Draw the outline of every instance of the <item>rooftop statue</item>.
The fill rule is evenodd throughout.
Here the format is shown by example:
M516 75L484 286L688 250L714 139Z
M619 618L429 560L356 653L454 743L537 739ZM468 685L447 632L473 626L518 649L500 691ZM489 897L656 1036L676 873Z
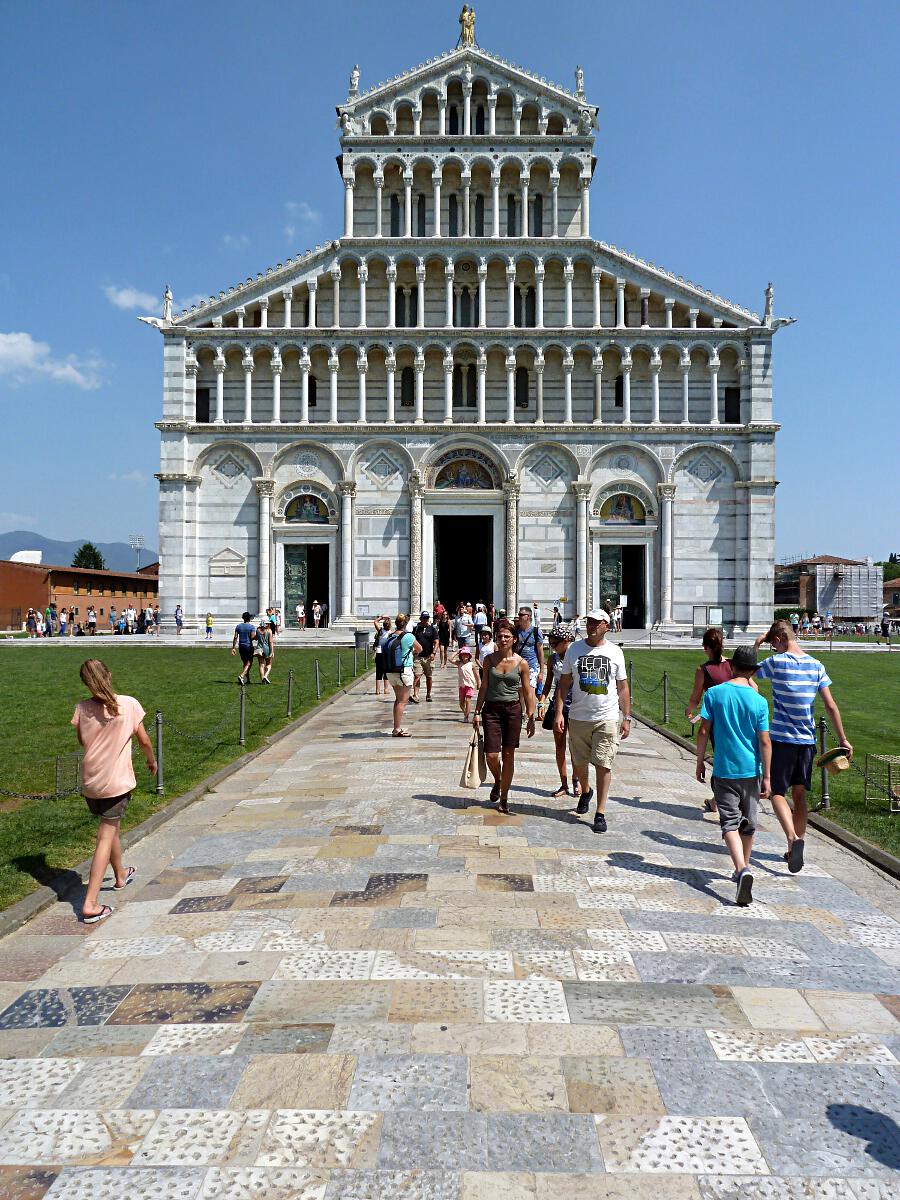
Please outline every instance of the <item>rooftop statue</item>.
M461 31L460 34L460 44L465 47L475 47L475 10L465 3L460 13L459 22Z
M356 64L352 69L350 75L350 81L348 94L348 98L356 98L359 94L360 67Z
M575 93L577 98L581 99L585 97L584 84L584 73L583 68L579 65L577 65L575 71L575 77L576 89Z
M765 306L763 323L768 326L772 324L774 313L774 287L770 281L765 291Z
M173 303L173 294L169 284L167 284L165 289L163 301L163 321L172 321Z

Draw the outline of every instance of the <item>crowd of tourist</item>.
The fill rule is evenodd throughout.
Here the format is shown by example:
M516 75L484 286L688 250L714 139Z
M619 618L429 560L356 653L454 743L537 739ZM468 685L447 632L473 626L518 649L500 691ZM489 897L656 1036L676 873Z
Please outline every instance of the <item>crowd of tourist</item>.
M83 620L75 609L65 606L57 607L56 602L50 602L44 609L29 607L25 619L25 631L28 638L55 638L94 636L98 631L98 618L94 605L89 605ZM159 604L138 608L132 603L119 609L112 603L107 618L109 633L119 635L147 635L154 636L159 634L161 617Z

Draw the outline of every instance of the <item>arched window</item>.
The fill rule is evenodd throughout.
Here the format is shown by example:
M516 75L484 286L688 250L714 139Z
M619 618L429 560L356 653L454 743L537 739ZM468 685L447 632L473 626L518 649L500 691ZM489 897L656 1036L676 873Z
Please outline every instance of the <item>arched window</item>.
M473 323L472 301L471 292L468 287L464 287L461 292L459 305L460 311L460 325L463 327L472 327Z
M459 208L458 199L455 194L450 194L448 201L448 236L453 237L459 236L459 222L458 218Z
M400 196L393 192L390 197L390 233L392 237L399 237L401 232L400 217Z
M529 402L529 379L528 368L521 366L516 369L515 378L515 403L518 408L528 408Z
M452 381L452 396L454 406L461 406L463 402L463 372L464 368L459 364L455 364L453 368Z
M449 135L457 135L460 133L459 118L459 110L457 104L451 104L449 108Z
M543 237L543 196L539 193L534 196L532 220L533 222L533 228L532 232L534 237Z
M483 194L478 193L475 198L475 237L485 237L485 199Z
M509 193L507 200L507 237L513 237L517 235L516 220L516 197L514 193Z
M312 408L317 406L317 380L315 375L310 372L308 379L308 406Z
M401 372L401 407L410 408L414 408L414 371L412 367L406 365Z
M525 303L524 325L527 327L536 327L536 292L534 287L529 287L526 292Z
M475 135L484 135L486 131L485 122L485 110L483 105L479 104L476 108L475 113Z
M467 369L466 384L466 407L475 409L477 398L477 370L475 364L470 364Z
M420 193L417 198L417 236L422 237L426 236L426 198L424 193Z
M210 419L210 387L197 387L195 394L195 421L198 423L209 423Z

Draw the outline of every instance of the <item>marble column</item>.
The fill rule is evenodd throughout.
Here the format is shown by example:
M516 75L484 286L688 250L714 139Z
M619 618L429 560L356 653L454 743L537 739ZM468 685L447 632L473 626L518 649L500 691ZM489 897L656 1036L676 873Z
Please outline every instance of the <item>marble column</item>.
M341 499L341 573L340 616L342 620L352 620L352 549L353 527L353 504L357 486L351 481L340 481L337 486Z
M691 308L689 311L689 327L696 330L699 313L699 308Z
M422 508L423 486L418 470L412 470L407 484L410 498L410 612L414 613L421 610L422 537Z
M249 346L246 346L242 364L244 372L244 413L243 420L244 424L251 424L253 419L252 414L252 377L255 365Z
M499 240L500 234L500 179L499 174L491 176L492 190L492 237Z
M515 424L515 384L516 362L515 354L511 351L507 356L505 361L507 377L507 409L506 424Z
M332 346L332 351L328 360L328 364L330 375L330 410L329 419L332 424L338 423L338 382L339 360L337 353L336 348Z
M563 423L569 425L573 424L572 397L572 376L574 368L574 360L570 351L567 350L563 359L564 383L564 416Z
M545 367L545 360L540 356L534 360L534 368L536 379L536 407L535 424L544 424L544 417L543 379Z
M691 360L689 355L685 351L680 361L680 366L682 373L682 423L687 425L690 421L689 402L689 391Z
M301 382L301 401L300 424L308 424L309 420L309 382L310 360L308 355L305 351L300 360Z
M598 424L602 423L602 380L603 362L602 355L596 354L592 361L592 369L594 377L594 404L593 423Z
M359 321L359 327L364 330L367 325L367 317L366 313L367 301L367 292L368 268L365 262L361 262L358 267L359 299L360 316Z
M673 502L676 489L674 484L664 483L656 485L660 509L660 566L661 570L660 589L660 618L662 626L673 624Z
M540 329L544 328L544 289L545 267L542 259L537 262L535 269L535 288L536 292L535 305L535 322L536 328Z
M308 328L315 328L317 324L316 307L316 302L318 286L318 281L314 279L308 280L309 306L309 311Z
M339 264L332 267L330 272L333 284L332 326L336 328L340 328L340 299L341 277L342 272Z
M396 419L396 413L394 401L394 384L396 377L397 365L397 361L394 355L394 349L389 354L385 356L384 363L384 369L388 375L388 424L393 426Z
M555 172L550 175L552 194L552 238L559 238L559 187L560 177L558 172Z
M387 327L391 329L395 328L396 322L396 290L397 268L394 258L390 257L386 269L386 273L388 285L388 312Z
M278 424L281 420L281 379L283 368L283 364L278 347L276 347L271 360L271 368L273 379L273 395L272 424Z
M488 95L487 99L489 120L488 131L490 136L496 136L496 110L498 98L497 94L492 92Z
M441 185L442 181L440 172L432 174L434 215L433 222L433 237L438 238L442 237L441 226Z
M486 424L486 381L487 359L482 347L477 359L477 424L482 425Z
M441 94L437 98L439 118L439 129L438 133L441 138L446 135L446 112L447 100L445 95Z
M750 419L751 405L751 383L750 362L749 358L743 358L738 361L740 391L739 412L739 424Z
M621 367L623 375L623 423L627 424L631 423L631 404L630 387L631 373L633 364L630 358L622 362Z
M593 302L593 323L595 328L599 328L602 326L601 315L601 288L602 272L601 268L594 266L592 270Z
M454 325L454 272L455 268L452 260L447 260L445 264L445 324L448 329L452 329Z
M529 235L529 193L530 175L526 172L521 177L520 183L521 187L521 210L522 214L521 221L520 236L526 239Z
M413 178L411 173L404 173L403 177L404 183L404 236L409 239L412 235L412 186Z
M471 101L473 88L471 83L468 82L463 85L464 103L464 113L463 136L467 137L471 136Z
M626 324L625 293L625 280L622 278L616 278L616 326L619 328L624 328Z
M565 311L564 324L566 328L571 328L573 324L573 291L574 267L571 258L567 258L563 273L564 277L565 299Z
M284 304L284 319L283 323L285 328L292 328L292 289L288 288L283 290L281 294Z
M659 378L662 364L658 349L654 349L650 362L651 384L651 424L660 424L660 401Z
M380 239L383 235L383 192L384 178L383 174L377 173L374 175L375 197L375 237Z
M503 484L506 501L506 535L505 558L506 592L506 605L507 613L516 612L518 587L518 506L520 486L516 472L511 472Z
M242 305L235 310L237 319L237 328L244 328L245 314L245 310Z
M521 136L521 122L523 107L521 104L515 104L513 108L513 117L514 127L513 134L517 137Z
M344 231L343 236L346 238L353 238L354 210L353 192L355 180L352 178L345 178L344 182L345 186L344 213Z
M271 523L271 503L275 485L273 480L257 479L255 482L259 500L258 529L258 586L257 591L258 611L263 614L269 603L269 594Z
M464 172L461 176L463 187L462 220L462 235L467 239L470 235L470 230L471 218L470 214L471 196L471 175Z
M589 197L590 179L582 179L581 184L581 236L586 238L590 236L590 220Z
M454 362L452 350L449 348L443 360L445 409L444 424L453 424L453 374Z
M223 349L220 345L216 350L216 355L213 363L216 376L216 401L215 424L220 425L224 424L224 376L226 368L226 361L224 357Z
M425 263L423 258L419 258L416 270L417 288L417 326L424 329L425 323L425 293L426 271Z
M664 302L665 312L665 327L669 329L673 328L674 299L666 298Z
M424 383L425 361L423 352L420 348L416 353L414 360L415 384L415 423L420 424L424 423Z
M516 266L514 258L510 255L506 269L507 289L507 328L514 328L515 324L515 298Z
M260 304L260 328L268 328L268 315L269 301L268 297L262 297L259 302Z
M413 108L413 120L414 126L413 135L418 138L421 134L421 124L422 112L421 108Z
M649 327L649 304L650 292L649 288L640 288L640 324L643 329Z
M485 258L481 258L479 264L477 271L478 275L478 328L487 328L486 282L486 279L488 270L487 263Z
M716 356L709 359L710 385L710 410L709 423L712 425L719 425L718 388L718 373L720 365L720 359Z
M196 421L196 399L197 379L199 371L199 364L192 348L188 347L185 358L184 367L185 384L183 395L183 412L188 421L192 423Z
M588 554L589 550L588 539L589 528L588 523L588 505L590 497L591 485L589 481L577 480L572 485L576 503L576 615L583 616L588 610Z
M357 361L358 381L358 423L363 426L367 421L367 401L366 380L368 368L368 361L364 349L359 353Z

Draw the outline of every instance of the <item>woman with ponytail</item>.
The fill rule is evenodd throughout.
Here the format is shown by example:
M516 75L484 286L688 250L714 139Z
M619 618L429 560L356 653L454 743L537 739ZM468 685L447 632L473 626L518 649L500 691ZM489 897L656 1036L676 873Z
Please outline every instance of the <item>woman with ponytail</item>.
M78 703L71 722L84 749L82 768L82 790L89 809L100 821L81 918L84 923L97 923L111 914L112 907L99 904L99 894L107 868L111 863L115 876L114 890L123 890L133 879L136 869L123 866L119 827L136 783L131 754L131 741L134 736L145 756L150 774L155 776L157 765L151 742L142 723L145 713L137 699L114 693L109 668L99 659L88 659L81 665L80 678L91 693L91 698Z

